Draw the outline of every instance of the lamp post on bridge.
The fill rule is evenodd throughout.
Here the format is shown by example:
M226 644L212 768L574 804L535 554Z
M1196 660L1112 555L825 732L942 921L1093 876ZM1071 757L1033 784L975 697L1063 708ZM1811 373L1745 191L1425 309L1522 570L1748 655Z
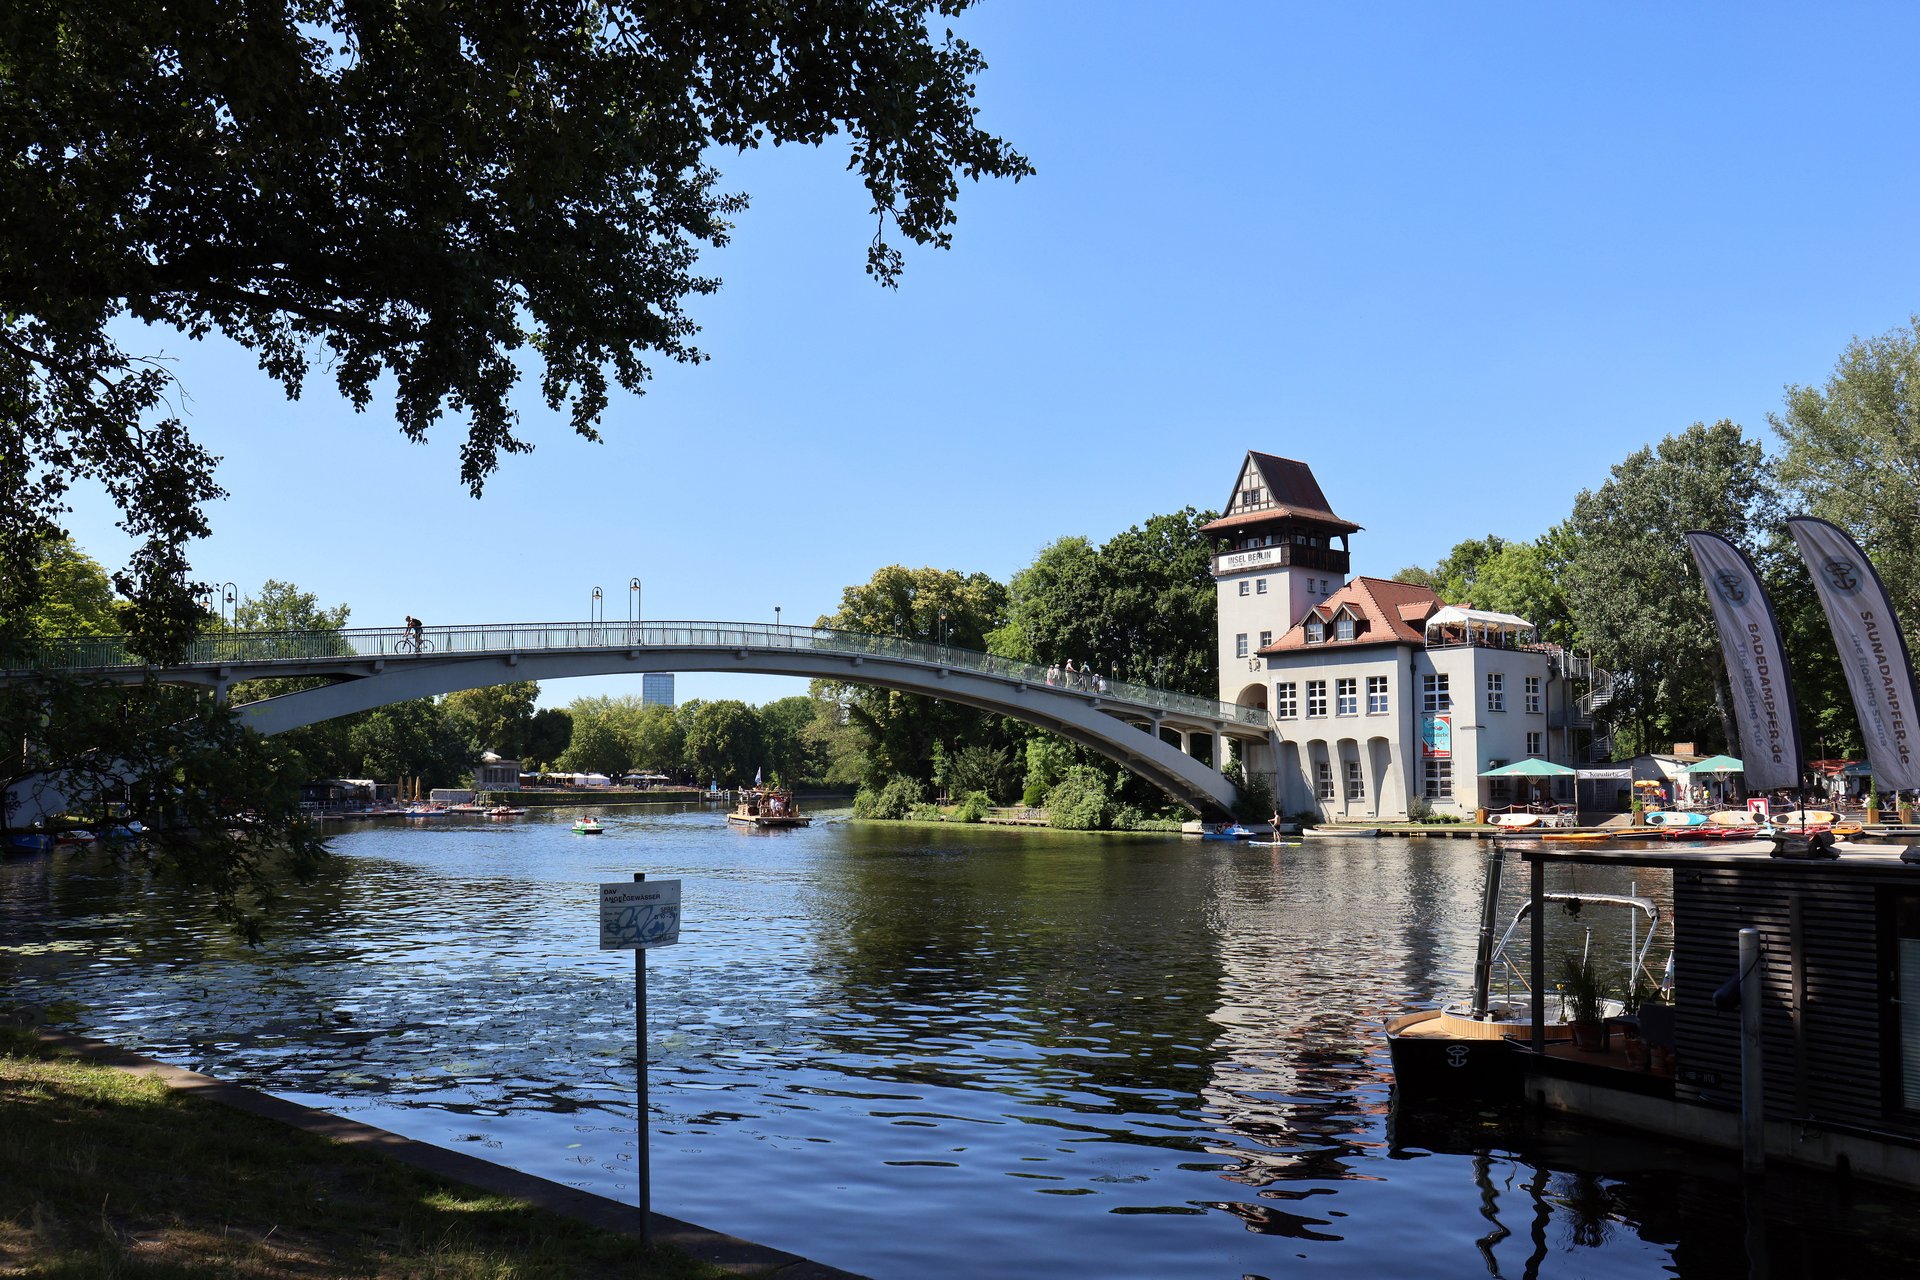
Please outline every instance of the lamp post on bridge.
M590 628L597 628L604 623L604 594L601 587L596 585L591 589L590 604Z
M629 588L630 621L637 625L641 621L642 615L641 607L643 598L641 581L637 576L630 578Z
M237 608L238 590L236 584L230 581L219 585L223 621L230 627L234 626L237 620Z

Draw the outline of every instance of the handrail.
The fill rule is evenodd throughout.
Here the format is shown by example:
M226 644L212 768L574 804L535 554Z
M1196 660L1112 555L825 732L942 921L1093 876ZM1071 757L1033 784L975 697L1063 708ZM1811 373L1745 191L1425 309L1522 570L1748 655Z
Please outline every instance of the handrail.
M332 658L384 658L399 661L550 650L654 648L781 649L901 660L1048 687L1045 669L1026 662L956 647L828 628L744 622L614 622L492 623L424 628L427 653L410 652L411 633L404 627L272 632L214 632L201 635L191 645L180 667L252 664ZM1051 686L1055 691L1078 695L1098 704L1121 704L1264 728L1271 724L1266 710L1111 679L1102 691ZM103 671L149 665L131 653L123 636L60 638L47 643L37 667L78 671Z

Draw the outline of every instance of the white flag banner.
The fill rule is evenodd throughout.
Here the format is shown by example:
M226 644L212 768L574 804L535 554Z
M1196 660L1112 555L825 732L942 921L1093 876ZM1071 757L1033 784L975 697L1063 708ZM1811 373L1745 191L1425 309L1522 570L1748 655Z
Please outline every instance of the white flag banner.
M1735 716L1739 728L1745 786L1752 792L1798 787L1801 766L1790 672L1774 612L1749 559L1739 548L1718 534L1689 531L1686 539L1706 587L1729 677Z
M1858 546L1845 532L1824 520L1803 516L1789 518L1787 525L1807 564L1829 622L1856 709L1877 789L1883 791L1920 789L1920 729L1911 664L1905 641L1881 580Z

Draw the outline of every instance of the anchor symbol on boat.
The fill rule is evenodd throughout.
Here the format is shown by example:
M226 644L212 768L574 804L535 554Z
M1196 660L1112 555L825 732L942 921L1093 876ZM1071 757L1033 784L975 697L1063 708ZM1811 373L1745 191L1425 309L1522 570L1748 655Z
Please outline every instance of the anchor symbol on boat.
M1446 1058L1448 1066L1455 1068L1461 1068L1467 1065L1468 1051L1467 1046L1456 1044L1448 1047L1446 1051Z

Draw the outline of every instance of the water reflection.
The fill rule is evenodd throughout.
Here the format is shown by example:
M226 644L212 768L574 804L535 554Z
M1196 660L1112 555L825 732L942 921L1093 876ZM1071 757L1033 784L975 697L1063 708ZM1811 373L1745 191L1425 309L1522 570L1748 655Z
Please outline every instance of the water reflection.
M655 1204L673 1213L880 1276L1087 1275L1130 1277L1277 1275L1308 1259L1341 1274L1746 1276L1750 1221L1777 1277L1916 1256L1909 1200L1774 1190L1752 1214L1724 1162L1633 1138L1508 1117L1397 1115L1377 1024L1388 1014L1463 990L1474 947L1484 850L1470 841L1375 842L1283 850L988 830L933 833L830 823L765 838L730 831L713 814L614 810L605 836L582 841L560 820L355 830L334 873L289 897L285 925L257 952L238 945L168 886L134 882L99 855L65 855L0 868L1 972L11 1002L74 1003L88 1028L162 1056L623 1199L632 1196L632 959L596 950L594 885L642 871L686 882L684 941L649 958ZM1504 910L1516 907L1525 877L1509 874ZM1628 940L1596 932L1594 946L1623 952ZM1587 890L1628 888L1582 871Z

